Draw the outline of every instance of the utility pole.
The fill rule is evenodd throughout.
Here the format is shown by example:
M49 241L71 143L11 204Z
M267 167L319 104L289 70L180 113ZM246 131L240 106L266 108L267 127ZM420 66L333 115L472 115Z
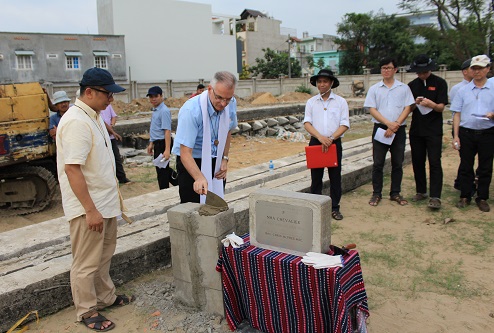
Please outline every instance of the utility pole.
M290 62L291 54L291 42L290 35L288 35L288 41L287 39L288 45L288 78L291 78L291 60Z

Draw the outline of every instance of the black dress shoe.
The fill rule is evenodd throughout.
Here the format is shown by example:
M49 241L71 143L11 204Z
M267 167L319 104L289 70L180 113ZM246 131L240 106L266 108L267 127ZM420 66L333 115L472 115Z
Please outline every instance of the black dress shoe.
M480 211L481 210L483 212L488 212L490 211L490 207L486 200L476 200L477 205Z

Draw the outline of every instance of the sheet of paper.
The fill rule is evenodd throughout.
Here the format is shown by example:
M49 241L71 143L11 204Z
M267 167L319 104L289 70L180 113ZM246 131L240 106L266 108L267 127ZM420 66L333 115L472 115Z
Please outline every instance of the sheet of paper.
M418 108L422 115L425 115L429 113L433 110L432 108L423 106L418 104L416 104L417 108Z
M160 154L157 158L153 160L153 164L157 167L162 168L166 168L170 160L164 160L163 155L164 154Z
M491 120L484 114L476 114L474 113L471 115L478 119L485 120Z
M384 129L380 128L378 128L374 137L375 140L385 144L387 145L391 145L394 139L395 135L393 132L393 135L390 137L385 137L384 135L386 131Z

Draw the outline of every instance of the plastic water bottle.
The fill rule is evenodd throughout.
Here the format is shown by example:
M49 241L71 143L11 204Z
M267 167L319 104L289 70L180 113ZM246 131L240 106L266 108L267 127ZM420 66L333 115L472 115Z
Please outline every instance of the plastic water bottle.
M274 164L272 160L270 160L269 163L269 172L270 174L274 173Z

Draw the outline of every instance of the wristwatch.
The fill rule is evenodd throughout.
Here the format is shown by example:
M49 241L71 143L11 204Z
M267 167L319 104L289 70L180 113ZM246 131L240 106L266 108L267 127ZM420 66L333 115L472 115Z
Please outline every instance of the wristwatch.
M331 134L330 139L334 141L335 139Z
M229 157L228 156L224 156L221 158L227 161L229 161Z

